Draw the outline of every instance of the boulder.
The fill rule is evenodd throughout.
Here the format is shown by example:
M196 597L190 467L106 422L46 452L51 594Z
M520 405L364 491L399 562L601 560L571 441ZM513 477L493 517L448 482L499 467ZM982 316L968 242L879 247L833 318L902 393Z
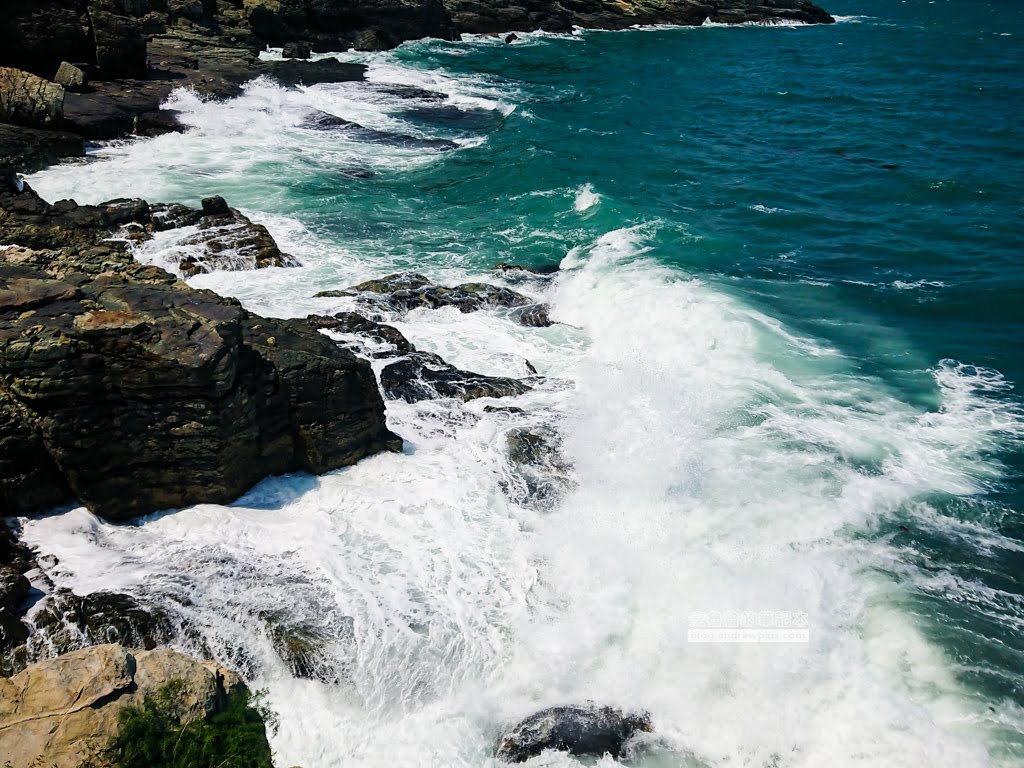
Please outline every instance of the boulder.
M59 127L63 118L64 87L27 72L10 68L0 67L0 122L33 128L53 129Z
M64 60L58 69L53 81L70 91L75 91L83 89L87 83L87 77L84 71L78 67Z
M6 465L12 474L0 478L8 513L17 514L51 503L64 487L99 515L115 520L201 502L227 503L267 475L300 470L323 473L379 451L400 449L401 441L385 427L383 403L370 366L301 321L263 318L244 310L236 301L191 288L163 270L134 262L123 243L108 242L110 228L152 220L146 201L115 201L100 207L41 201L26 184L20 190L9 184L0 194L0 242L23 242L39 250L9 249L0 253L0 390L10 401L9 454L42 450L50 459L35 474L13 461ZM38 484L53 477L53 466L59 468L57 486Z
M296 42L284 44L282 54L283 58L302 59L309 59L311 55L311 47L308 43Z
M105 768L111 764L106 750L111 739L119 732L121 715L130 707L141 707L146 698L159 696L174 681L174 716L179 726L203 720L226 710L237 697L247 696L246 686L235 673L212 662L201 662L172 650L133 651L114 644L90 647L37 663L10 678L0 678L0 751L11 768L45 765L49 768L79 768L83 765Z
M380 375L380 384L386 397L413 403L428 399L451 398L467 401L484 397L498 398L521 395L532 389L529 385L517 379L505 377L494 377L463 370L454 367L435 354L426 352L412 352L404 358L383 368Z
M541 711L520 722L502 736L496 754L497 759L511 763L525 762L547 750L564 751L574 755L600 757L606 754L616 757L623 756L625 744L638 733L652 731L650 716L646 713L627 713L608 707L591 706L556 706Z

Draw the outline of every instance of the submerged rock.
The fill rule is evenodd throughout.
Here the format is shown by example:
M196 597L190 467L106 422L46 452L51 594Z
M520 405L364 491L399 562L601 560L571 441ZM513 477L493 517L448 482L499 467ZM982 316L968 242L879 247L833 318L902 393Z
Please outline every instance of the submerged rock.
M442 398L455 398L464 401L485 397L497 398L521 395L531 389L529 385L517 379L502 377L493 377L459 369L449 364L437 355L425 352L413 352L403 359L385 367L380 373L380 383L386 397L413 403L424 400Z
M515 501L535 509L548 509L574 485L571 476L572 466L561 453L561 439L556 430L546 427L517 427L506 433L506 445L510 466L514 473L509 481L503 481L501 485L506 495Z
M172 710L177 727L202 720L227 709L237 697L248 696L246 686L235 673L212 662L201 662L172 650L134 651L114 644L91 647L37 663L11 678L0 678L0 753L12 768L44 765L50 768L79 768L84 765L106 768L112 764L112 756L105 752L110 740L120 732L122 714L128 707L140 707L147 698L168 692L167 685L174 682ZM269 764L269 745L264 745Z
M502 737L496 752L496 758L509 763L524 762L546 750L566 751L573 755L599 757L606 754L621 758L627 741L640 732L648 732L652 729L650 717L647 713L627 713L607 707L585 706L565 706L546 709L521 721Z
M515 310L510 315L524 326L545 326L551 324L545 305L535 303L531 298L507 288L486 283L466 283L450 287L435 284L422 274L411 272L403 272L389 275L340 290L318 292L315 297L355 297L357 301L381 311L402 313L421 308L456 307L460 312L467 313L490 308L503 308Z
M309 130L322 131L335 131L352 140L375 144L379 144L408 149L427 149L441 151L456 150L459 146L456 142L446 139L425 138L373 129L328 113L318 112L305 119L301 126Z

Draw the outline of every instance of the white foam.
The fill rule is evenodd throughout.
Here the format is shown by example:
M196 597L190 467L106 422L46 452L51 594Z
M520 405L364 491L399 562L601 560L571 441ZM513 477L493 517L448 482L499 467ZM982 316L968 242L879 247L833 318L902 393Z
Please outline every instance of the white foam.
M587 183L577 187L574 202L574 210L581 213L587 211L600 203L601 196L595 192L592 184Z

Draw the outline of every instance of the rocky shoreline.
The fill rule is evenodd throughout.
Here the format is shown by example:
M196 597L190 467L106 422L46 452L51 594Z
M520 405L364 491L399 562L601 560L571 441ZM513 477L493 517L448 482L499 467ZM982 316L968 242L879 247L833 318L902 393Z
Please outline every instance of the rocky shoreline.
M205 198L200 208L126 198L97 205L42 200L17 174L83 155L88 142L182 131L174 113L161 107L173 89L186 86L209 98L231 98L252 78L266 74L283 85L364 81L365 67L331 59L309 60L312 51L385 49L421 36L455 39L461 34L590 28L620 29L639 24L831 22L829 14L805 0L646 0L623 3L494 3L483 0L379 0L373 3L306 0L14 0L0 25L0 198L0 503L0 676L0 686L17 693L0 713L0 744L16 745L14 766L40 758L56 765L107 764L96 750L118 731L114 704L138 706L155 685L183 676L203 691L191 720L220 712L240 682L235 675L200 665L179 654L141 684L137 674L188 630L155 606L115 591L77 595L50 584L39 555L17 540L15 518L79 502L107 521L123 522L147 513L205 502L230 503L265 476L297 471L321 474L383 451L401 451L403 442L385 423L385 402L515 397L544 382L528 360L517 378L488 376L456 368L435 354L419 350L389 322L416 308L499 311L528 328L551 325L547 306L506 287L479 282L444 287L415 272L390 275L320 294L351 299L357 310L290 320L261 317L212 292L193 288L182 279L211 270L284 268L298 264L265 229L218 197ZM543 711L515 726L497 748L499 758L513 763L550 748L584 754L621 753L628 739L651 728L649 717L594 707L562 707ZM502 482L502 489L525 504L542 508L572 484L555 431L518 426L507 433L508 459L519 475ZM66 742L46 741L45 719L24 709L54 674L117 680L97 695L105 707L74 710L75 717L94 717ZM299 629L276 626L271 634L280 655L300 678L318 676L308 657L313 639ZM172 229L182 245L176 275L133 259L133 246ZM372 142L402 142L325 114L316 130L343 130ZM269 45L284 47L284 61L261 61L257 54ZM416 98L445 97L397 85ZM515 418L515 406L486 406ZM510 275L522 268L500 263L495 269Z
M568 32L576 27L614 30L649 24L699 25L709 20L716 23L832 23L832 16L808 0L633 0L616 4L592 0L568 4L536 0L520 3L479 0L376 0L372 2L301 0L13 0L0 23L0 165L9 164L21 171L37 169L64 158L84 156L86 143L134 136L145 137L183 130L172 110L161 109L172 89L185 87L211 99L236 96L245 82L264 74L285 85L363 80L365 68L328 59L309 60L311 52L387 49L409 40L427 37L454 40L461 34L535 31ZM257 55L268 46L282 47L285 61L261 61Z

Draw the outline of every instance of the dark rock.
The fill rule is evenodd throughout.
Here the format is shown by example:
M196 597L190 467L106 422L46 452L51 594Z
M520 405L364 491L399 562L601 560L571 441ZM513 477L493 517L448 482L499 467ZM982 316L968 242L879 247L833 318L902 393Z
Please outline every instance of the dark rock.
M59 128L63 118L64 89L59 85L52 83L45 79L24 71L0 67L0 121L26 127L49 129Z
M549 307L545 304L538 303L514 309L510 315L520 324L529 327L547 327L553 324L549 316Z
M186 127L179 123L177 117L179 113L175 110L158 109L143 112L137 115L134 120L134 134L143 137L151 137L163 135L169 133L183 133Z
M57 162L65 157L84 157L85 147L82 137L71 133L26 128L0 123L0 166L9 165L30 172Z
M342 174L350 178L359 179L364 179L373 178L376 174L371 170L363 168L347 168L340 171Z
M201 199L201 205L202 211L205 216L227 216L232 213L223 197L217 196Z
M53 79L55 83L59 84L67 90L76 91L82 90L87 85L87 77L84 71L78 67L64 60L58 69L56 74Z
M337 131L343 133L349 139L371 143L407 148L432 149L441 151L454 150L459 146L456 142L444 139L429 139L371 129L328 113L319 112L310 115L301 126L310 130L325 131Z
M514 272L519 271L537 275L550 275L558 272L560 268L559 265L545 265L538 267L532 267L516 264L504 262L497 262L494 268L504 272Z
M294 676L303 679L317 680L332 685L340 683L347 675L346 660L337 658L331 650L339 645L339 640L354 639L354 622L351 617L336 617L328 615L322 623L315 623L311 620L289 621L288 617L275 614L261 616L266 624L267 634L277 654L288 666Z
M511 31L534 31L540 29L551 32L570 32L574 26L603 29L623 29L640 24L674 24L684 26L699 26L707 19L721 23L798 21L809 23L832 23L834 18L807 0L626 0L616 3L607 3L600 0L577 0L572 3L554 3L549 0L517 0L515 4L488 0L443 0L458 32L495 34Z
M355 312L341 312L332 316L314 315L307 316L307 322L310 326L319 330L327 330L339 333L355 335L372 342L372 346L363 342L345 346L358 354L372 358L381 358L399 356L414 351L412 344L393 326L375 322Z
M498 759L511 763L524 762L546 750L566 751L573 755L599 757L607 754L621 758L626 742L638 733L652 731L650 716L646 713L626 713L607 707L585 706L550 707L522 721L502 737L496 753Z
M0 390L10 401L10 450L38 451L39 441L62 476L62 485L97 514L117 521L156 510L203 502L223 503L235 499L263 476L298 470L321 473L382 450L400 448L400 441L385 427L383 404L368 363L341 349L302 321L265 319L243 310L238 302L191 288L162 270L134 262L123 243L104 241L109 228L153 217L145 201L117 201L101 206L77 206L71 200L50 206L25 186L19 191L0 178L0 242L26 242L45 251L10 249L0 253ZM1 463L16 475L0 479L0 487L16 487L8 514L30 512L45 490L20 485L24 466Z
M157 112L175 86L169 82L126 80L109 80L93 83L88 93L66 93L64 104L64 118L66 127L88 139L99 140L108 140L132 134L137 128L136 117L141 114Z
M118 15L96 7L95 4L89 15L95 42L95 58L97 66L105 77L131 77L144 75L147 69L146 58L146 41L139 21L128 16Z
M5 0L0 18L0 64L26 70L43 77L51 77L65 59L72 61L93 61L95 49L92 37L80 18L78 0Z
M502 487L508 497L514 501L535 509L548 509L575 485L571 478L572 466L560 452L560 438L556 431L549 427L521 427L510 430L506 435L506 446L513 475L508 482L502 482Z
M246 3L249 26L256 37L271 44L283 44L297 39L312 40L315 50L341 50L357 46L365 48L370 45L392 47L404 41L426 37L456 40L456 33L451 24L451 20L441 0L304 0L250 0Z
M158 607L143 604L126 594L102 591L80 596L66 589L59 589L47 597L31 622L34 628L29 644L29 659L33 660L60 655L83 647L108 643L118 643L128 647L150 650L171 640L174 635L174 628L167 616Z
M282 54L283 58L300 59L309 59L311 55L311 47L308 43L296 42L284 44Z
M449 99L447 94L414 86L388 83L367 83L367 88L376 92L398 97L404 99L420 101L437 102Z
M283 85L293 86L321 83L359 82L365 78L365 65L341 62L333 58L314 60L289 59L281 61L264 61L253 64L251 77L260 74L269 75Z
M521 381L512 378L487 376L455 368L435 354L423 352L413 352L403 359L387 366L381 371L380 383L386 397L413 403L428 399L454 398L466 401L483 397L499 398L520 395L530 390L530 386Z
M315 297L340 297L355 296L358 301L382 311L405 312L419 308L454 307L465 313L491 308L505 308L514 310L510 315L522 324L530 326L550 325L545 305L536 304L528 297L506 288L485 283L467 283L451 287L436 285L419 273L404 272L365 282L340 291L325 291L318 293Z
M504 41L506 44L510 44L515 41L519 39L519 36L514 33L510 33L504 37Z

